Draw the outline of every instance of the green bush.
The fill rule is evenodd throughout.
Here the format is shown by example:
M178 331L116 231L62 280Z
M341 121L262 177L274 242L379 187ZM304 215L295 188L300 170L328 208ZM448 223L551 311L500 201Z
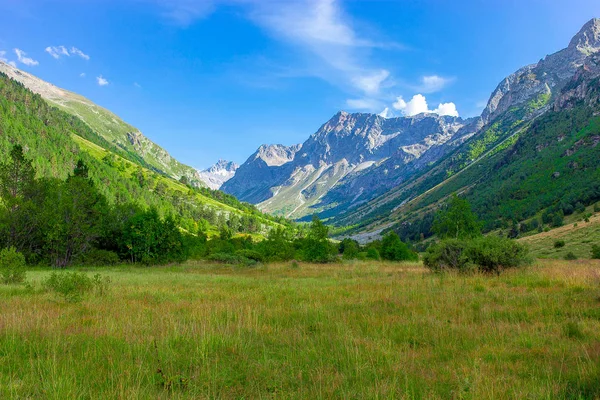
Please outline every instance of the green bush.
M428 248L426 253L423 258L424 265L428 268L434 271L442 271L448 269L462 271L466 270L469 263L469 260L466 255L467 247L467 241L456 239L446 239Z
M214 253L216 254L211 254L208 258L209 261L213 261L226 264L252 266L257 264L256 260L252 260L237 254L223 253Z
M498 273L503 269L520 267L531 262L530 261L527 248L519 242L505 238L503 238L493 235L474 239L467 247L467 257L473 264L477 265L480 271L485 272L494 272Z
M118 264L120 261L118 254L112 251L96 249L94 249L84 254L78 261L78 264L82 265L91 266L110 266Z
M469 240L448 239L429 247L424 257L424 265L433 271L456 270L462 272L469 271L475 268L483 272L494 272L498 273L503 269L518 267L529 263L528 251L525 246L513 240L492 235Z
M596 212L600 212L600 203L598 203L594 204L594 206L593 211Z
M73 272L53 272L50 276L43 284L45 288L59 295L65 300L69 302L78 302L88 293L95 291L99 295L105 294L111 281L109 277L103 277L98 273L92 278L83 273Z
M0 250L0 279L3 284L15 284L24 283L26 276L26 272L25 257L13 247Z
M388 233L383 237L381 247L381 257L386 260L393 261L418 261L418 255L409 248L407 244L403 243L399 237L394 231Z
M366 253L366 259L368 260L379 261L381 258L378 250L372 247L368 249Z
M593 245L592 248L592 259L600 259L600 245Z
M236 250L235 255L242 257L246 259L253 260L257 262L263 262L265 261L263 255L257 251L253 250L245 249L241 249L243 250Z
M563 240L556 240L554 243L554 248L561 248L565 246L565 241Z
M565 260L577 260L577 256L572 252L568 252L564 257Z

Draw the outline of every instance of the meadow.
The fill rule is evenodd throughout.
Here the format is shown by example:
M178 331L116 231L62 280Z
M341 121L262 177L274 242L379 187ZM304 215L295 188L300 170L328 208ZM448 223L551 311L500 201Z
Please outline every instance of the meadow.
M422 399L596 399L600 398L600 261L542 260L527 268L505 272L499 276L442 274L430 273L418 263L343 263L323 265L301 264L296 267L288 263L246 268L200 263L163 267L123 267L78 269L91 275L99 272L113 280L105 295L90 294L74 304L42 289L41 283L50 273L49 269L29 271L28 286L0 286L0 398L89 399L241 399L288 398L331 399Z

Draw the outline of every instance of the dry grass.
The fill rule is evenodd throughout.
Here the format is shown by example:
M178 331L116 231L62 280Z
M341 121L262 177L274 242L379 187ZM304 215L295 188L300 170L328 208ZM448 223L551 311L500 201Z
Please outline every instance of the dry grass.
M329 265L302 265L296 270L286 264L250 269L194 264L162 268L123 268L89 270L110 275L113 281L111 292L105 297L90 296L80 303L69 304L40 289L0 287L0 398L119 398L126 399L167 398L422 398L600 398L600 261L545 261L533 267L496 276L433 275L417 264L360 263ZM49 272L41 270L29 274L35 288Z

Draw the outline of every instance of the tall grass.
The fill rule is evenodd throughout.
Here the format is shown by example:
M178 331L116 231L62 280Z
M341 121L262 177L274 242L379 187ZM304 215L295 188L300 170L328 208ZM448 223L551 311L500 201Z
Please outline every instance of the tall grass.
M347 398L494 398L599 398L600 388L600 262L547 261L534 267L493 276L432 275L418 264L354 263L335 265L271 265L266 268L243 269L194 264L164 268L134 268L88 269L88 274L99 272L112 278L111 290L104 296L89 296L79 303L68 303L38 288L48 274L44 271L29 272L34 288L0 287L0 398L96 399L101 398L143 399L150 398Z

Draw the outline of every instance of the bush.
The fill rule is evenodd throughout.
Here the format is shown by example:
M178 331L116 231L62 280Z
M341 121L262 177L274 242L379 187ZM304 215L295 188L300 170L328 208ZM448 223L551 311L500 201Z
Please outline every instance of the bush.
M246 259L253 260L257 262L263 262L264 258L262 254L254 250L244 249L240 250L236 250L235 255L239 256Z
M25 260L24 256L13 247L0 250L0 279L3 284L16 284L23 283L26 277Z
M118 264L120 261L118 254L112 251L96 249L93 249L82 256L78 261L79 265L94 266L110 266Z
M369 260L379 261L381 258L379 253L377 249L373 248L369 248L366 253L366 259Z
M211 254L208 258L209 261L213 261L222 263L227 264L239 265L252 266L257 264L256 260L252 260L237 254L223 253L214 253L216 254Z
M77 302L81 300L84 295L95 290L99 296L105 294L111 281L107 276L103 278L100 274L96 274L92 279L83 273L71 272L53 272L48 279L44 282L44 286L49 290L54 292L63 297L63 299L69 302Z
M600 212L600 203L596 203L594 206L593 211L596 212Z
M565 260L577 260L577 256L572 252L568 252L564 257Z
M409 249L408 245L402 242L399 237L396 233L392 231L385 235L382 240L381 257L386 260L393 261L418 261L418 256L416 253Z
M600 245L593 245L592 248L592 259L600 259Z
M527 248L519 242L491 235L473 240L467 248L467 256L470 261L479 267L479 270L485 272L494 272L498 273L503 269L520 267L530 262Z
M466 240L448 239L430 247L424 257L425 266L435 271L450 269L457 270L461 272L469 271L474 267L483 272L494 272L499 273L502 269L518 267L530 263L526 247L516 241L491 235L486 237L481 237L470 241Z
M455 239L447 239L429 247L423 259L424 265L428 268L434 271L442 271L448 269L463 271L466 269L469 261L466 255L467 245L467 241Z
M561 248L565 246L565 241L563 240L556 240L554 243L554 248Z

